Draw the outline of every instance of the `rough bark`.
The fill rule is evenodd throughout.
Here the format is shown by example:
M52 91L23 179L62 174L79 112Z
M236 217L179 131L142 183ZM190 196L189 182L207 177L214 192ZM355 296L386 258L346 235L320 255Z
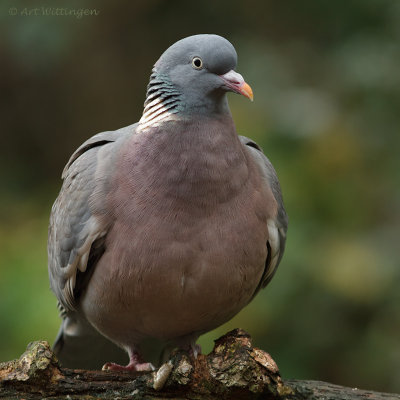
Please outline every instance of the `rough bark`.
M0 364L0 399L131 399L191 399L195 400L224 399L233 399L314 400L320 399L331 400L354 400L358 399L387 400L400 400L400 395L374 392L348 388L317 381L282 380L277 365L267 352L252 347L250 336L242 330L233 330L216 341L213 351L208 355L199 355L195 360L183 352L176 352L168 363L161 366L159 370L151 373L118 373L107 371L91 371L66 369L61 367L47 342L34 342L28 345L27 351L17 360Z

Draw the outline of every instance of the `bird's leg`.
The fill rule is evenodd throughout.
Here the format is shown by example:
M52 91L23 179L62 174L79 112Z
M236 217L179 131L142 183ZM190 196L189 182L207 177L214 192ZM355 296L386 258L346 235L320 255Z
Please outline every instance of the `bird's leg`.
M128 365L124 366L115 363L109 362L105 364L102 368L102 370L123 371L154 371L155 367L150 363L146 363L143 359L138 351L134 350L129 350L129 361Z
M197 359L197 356L202 353L201 346L198 344L194 342L179 346L179 348L189 353L189 355L195 359Z
M202 353L202 350L200 345L196 343L191 343L193 344L190 344L189 354L191 354L196 360L197 358L197 356Z
M180 340L176 341L175 343L179 349L183 350L189 353L189 355L195 359L197 359L197 356L202 353L201 346L195 342L198 340L199 335L196 335L192 334L194 335L189 335L180 339Z

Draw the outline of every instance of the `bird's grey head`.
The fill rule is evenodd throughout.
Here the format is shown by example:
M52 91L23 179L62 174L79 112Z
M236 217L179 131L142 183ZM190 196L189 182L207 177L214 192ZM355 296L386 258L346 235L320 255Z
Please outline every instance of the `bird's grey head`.
M237 64L237 54L232 44L221 36L210 34L202 34L187 37L173 44L163 53L155 65L149 82L145 107L141 123L150 125L150 121L158 121L172 114L188 115L199 114L209 114L229 112L225 94L230 91L242 94L252 100L253 96L250 86L246 83L241 75L234 71Z

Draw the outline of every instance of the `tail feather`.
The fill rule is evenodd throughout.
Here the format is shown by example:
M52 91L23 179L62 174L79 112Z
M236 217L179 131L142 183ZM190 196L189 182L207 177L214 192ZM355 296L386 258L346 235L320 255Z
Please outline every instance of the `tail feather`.
M96 331L88 322L74 316L65 316L53 346L53 349L63 367L77 369L99 370L107 362L111 361L120 364L127 364L128 358L127 353Z

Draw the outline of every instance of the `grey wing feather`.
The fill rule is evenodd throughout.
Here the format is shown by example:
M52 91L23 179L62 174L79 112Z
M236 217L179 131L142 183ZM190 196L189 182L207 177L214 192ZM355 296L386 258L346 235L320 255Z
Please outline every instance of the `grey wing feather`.
M113 153L112 149L115 144L134 130L136 126L131 126L112 132L105 132L94 136L77 149L71 157L64 170L62 176L64 181L60 193L53 206L50 218L48 241L48 267L51 287L65 311L72 311L76 309L75 289L77 282L77 276L83 275L87 268L89 258L96 259L91 252L92 246L96 241L96 251L101 252L101 240L105 237L110 221L94 214L91 208L91 194L99 191L97 187L106 177L96 177L102 164L110 162ZM78 274L79 270L82 274Z
M69 169L76 159L77 159L84 153L90 149L96 147L101 146L110 142L114 142L121 138L125 134L129 133L129 131L135 130L137 124L134 124L127 127L122 128L118 130L114 131L101 132L101 133L95 135L84 142L72 155L66 165L63 171L62 176L63 180Z
M239 136L241 141L247 148L256 163L260 168L261 173L270 187L277 203L277 213L272 219L268 220L268 228L269 238L267 243L268 253L264 272L259 285L255 293L257 293L260 288L264 288L271 280L282 258L285 246L286 238L286 234L288 226L288 217L285 210L279 181L275 170L271 163L256 142L244 136Z

